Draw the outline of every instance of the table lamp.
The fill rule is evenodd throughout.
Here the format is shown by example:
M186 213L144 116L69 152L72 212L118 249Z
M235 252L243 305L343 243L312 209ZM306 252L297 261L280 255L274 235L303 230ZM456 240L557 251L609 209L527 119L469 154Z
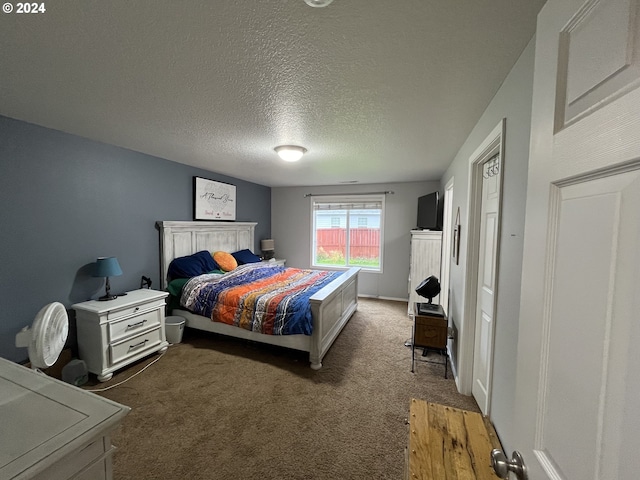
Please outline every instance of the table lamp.
M419 295L428 299L428 303L431 304L433 298L439 294L441 290L441 287L438 278L434 276L429 276L424 280L416 287L415 292Z
M112 300L118 297L110 294L110 284L109 277L122 275L123 273L116 257L99 257L96 261L96 267L93 277L105 277L106 281L106 294L97 300L103 301Z
M264 261L265 260L269 260L273 258L274 258L275 254L274 252L275 248L274 241L273 239L264 239L262 240L261 241L261 248Z
M428 299L428 303L417 303L417 313L421 315L427 315L444 316L444 313L440 305L433 305L431 300L441 292L441 287L438 278L434 276L429 276L416 287L415 292L419 295Z

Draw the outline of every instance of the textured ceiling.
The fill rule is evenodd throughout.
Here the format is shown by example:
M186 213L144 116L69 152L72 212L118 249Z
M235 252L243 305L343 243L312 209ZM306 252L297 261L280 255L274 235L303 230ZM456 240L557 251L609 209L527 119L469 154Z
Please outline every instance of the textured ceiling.
M188 2L172 0L48 0L45 14L2 14L0 20L0 114L265 185L272 186L327 185L345 182L376 183L439 179L535 31L535 18L544 0L336 0L326 8L311 8L301 0L196 0ZM280 161L272 149L279 144L300 144L310 151L295 165Z

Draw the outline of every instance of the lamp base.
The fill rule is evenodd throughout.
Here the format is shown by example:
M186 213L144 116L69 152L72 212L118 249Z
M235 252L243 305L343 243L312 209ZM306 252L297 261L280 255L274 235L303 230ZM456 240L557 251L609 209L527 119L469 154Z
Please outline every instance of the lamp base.
M105 277L105 295L103 296L98 298L99 301L108 301L116 299L118 295L111 295L110 290L110 284L109 277Z
M273 250L263 250L262 252L262 256L263 260L270 260L275 257L275 251Z
M115 295L106 295L99 298L97 299L100 301L107 301L116 299L118 297Z
M440 304L422 303L417 303L417 313L420 315L427 315L440 317L444 317L444 312Z

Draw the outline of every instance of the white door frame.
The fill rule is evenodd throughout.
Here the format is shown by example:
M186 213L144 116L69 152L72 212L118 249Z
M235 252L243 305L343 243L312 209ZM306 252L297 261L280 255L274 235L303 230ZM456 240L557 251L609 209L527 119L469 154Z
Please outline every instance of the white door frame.
M448 316L449 314L449 300L450 278L451 252L452 241L453 205L453 196L454 178L452 177L445 186L444 191L443 226L441 265L441 286L440 303L444 308Z
M506 121L504 117L479 146L469 158L468 213L466 270L465 280L462 328L458 332L460 344L460 351L458 365L457 387L461 394L472 395L476 308L478 281L478 262L479 258L482 193L482 165L498 147L500 155L500 168L503 169L504 161L504 148ZM503 189L501 184L500 189L500 211L498 217L498 238L495 261L499 264L500 252L500 244L502 193ZM496 285L498 281L498 269L496 269ZM504 183L504 175L501 175L501 182ZM496 300L499 294L496 288Z

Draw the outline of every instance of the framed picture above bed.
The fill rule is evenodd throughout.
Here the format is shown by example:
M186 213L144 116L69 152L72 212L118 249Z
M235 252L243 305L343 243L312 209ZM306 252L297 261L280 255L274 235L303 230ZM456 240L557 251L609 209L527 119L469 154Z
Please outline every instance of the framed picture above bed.
M194 220L222 220L235 221L236 217L236 186L226 183L215 181L200 177L193 176L194 194Z

